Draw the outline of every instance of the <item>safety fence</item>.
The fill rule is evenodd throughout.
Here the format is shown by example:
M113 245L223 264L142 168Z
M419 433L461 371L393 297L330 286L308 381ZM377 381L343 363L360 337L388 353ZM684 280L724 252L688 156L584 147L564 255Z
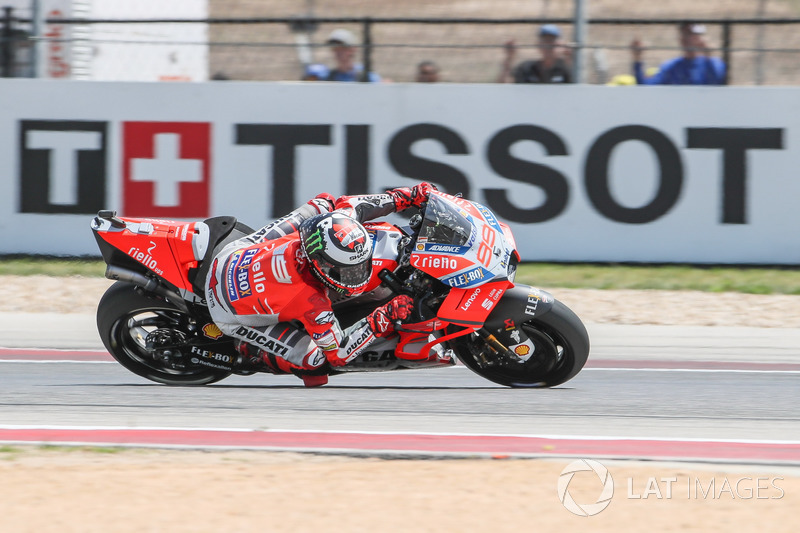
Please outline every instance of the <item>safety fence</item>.
M442 68L442 81L473 83L496 81L504 53L504 42L514 38L518 49L516 61L536 57L536 28L543 23L559 24L566 47L582 57L580 79L587 83L604 83L631 72L630 42L638 36L647 44L645 59L648 68L680 53L677 28L683 19L590 18L586 22L586 40L579 43L572 41L576 21L568 18L412 18L318 17L167 19L124 19L47 18L37 33L31 18L17 17L11 8L4 8L0 22L0 77L54 77L102 80L170 80L203 81L209 79L259 80L298 80L305 64L333 62L325 41L332 30L345 27L360 37L361 61L367 70L374 70L388 80L412 82L416 65L422 60L432 60ZM739 85L795 85L800 83L798 18L707 18L692 21L706 26L710 53L723 58L729 67L728 83Z

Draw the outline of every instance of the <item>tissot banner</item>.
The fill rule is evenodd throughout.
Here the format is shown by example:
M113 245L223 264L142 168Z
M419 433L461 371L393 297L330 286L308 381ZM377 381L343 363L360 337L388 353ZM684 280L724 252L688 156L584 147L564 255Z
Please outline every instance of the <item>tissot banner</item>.
M800 264L800 153L796 141L800 127L800 89L740 87L651 87L284 83L120 83L0 80L0 152L0 253L98 255L88 224L98 209L116 209L120 215L184 220L229 214L256 228L324 191L335 195L377 192L427 179L449 193L460 193L487 206L513 228L522 258L529 261L576 261Z

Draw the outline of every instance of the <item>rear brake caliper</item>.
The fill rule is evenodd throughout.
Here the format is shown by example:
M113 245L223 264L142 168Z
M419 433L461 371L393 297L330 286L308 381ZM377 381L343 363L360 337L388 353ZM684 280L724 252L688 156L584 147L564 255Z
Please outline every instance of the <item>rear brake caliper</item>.
M166 328L159 328L148 334L146 338L146 348L152 355L154 359L174 369L184 368L185 364L183 360L183 355L180 348L186 344L187 340L187 336L182 332L177 330Z

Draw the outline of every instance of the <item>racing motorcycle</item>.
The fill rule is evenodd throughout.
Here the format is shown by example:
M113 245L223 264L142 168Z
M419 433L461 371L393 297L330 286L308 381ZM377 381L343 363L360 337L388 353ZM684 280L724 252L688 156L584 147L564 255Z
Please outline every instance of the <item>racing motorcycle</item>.
M544 290L514 282L519 257L512 231L484 205L434 190L427 203L402 226L383 221L364 223L373 240L373 272L365 292L355 297L333 300L333 311L344 329L399 294L411 295L415 306L410 319L396 325L398 336L375 344L344 366L329 370L331 375L356 371L376 371L453 366L458 360L479 375L495 383L513 387L547 387L562 384L577 375L587 361L590 344L586 329L575 313ZM247 375L275 370L240 354L234 338L224 335L211 319L204 296L204 283L214 257L228 243L255 232L232 216L220 216L193 222L117 217L115 211L100 211L90 224L107 267L106 278L116 280L98 303L97 324L103 343L113 357L131 372L153 381L173 385L198 385L216 382L232 374Z

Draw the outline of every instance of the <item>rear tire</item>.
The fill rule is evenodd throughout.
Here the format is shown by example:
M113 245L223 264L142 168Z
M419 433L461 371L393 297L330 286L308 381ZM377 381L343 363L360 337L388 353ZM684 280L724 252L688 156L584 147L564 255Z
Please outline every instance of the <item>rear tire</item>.
M97 317L98 330L104 345L112 356L127 369L138 375L155 382L172 385L202 385L216 382L230 375L228 371L195 366L176 368L154 356L152 352L145 347L145 338L151 332L157 329L175 332L176 336L184 335L191 336L190 332L186 331L186 326L194 323L194 319L169 302L143 294L134 285L124 282L117 282L106 291L98 306Z
M534 353L526 362L510 362L500 361L496 353L492 351L481 337L476 334L465 335L452 340L452 346L459 359L469 368L486 379L499 384L512 387L552 387L565 383L579 373L587 361L590 348L589 337L583 324L574 312L561 302L555 301L551 309L546 313L521 324L523 330L532 341L535 347ZM484 362L484 357L489 363Z

